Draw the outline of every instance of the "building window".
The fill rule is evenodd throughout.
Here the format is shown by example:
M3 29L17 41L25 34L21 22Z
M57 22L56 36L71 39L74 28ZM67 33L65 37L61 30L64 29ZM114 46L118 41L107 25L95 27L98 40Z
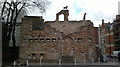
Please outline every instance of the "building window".
M104 29L103 27L102 32L105 32L105 28Z
M45 40L42 38L41 37L40 42L43 42Z
M36 41L38 41L38 39L33 39Z
M45 40L48 42L50 42L50 39L48 38Z
M105 39L102 39L102 43L104 44L106 42Z
M33 60L34 59L36 59L36 53L32 53Z
M29 41L33 41L33 39L29 39Z
M77 41L80 42L82 41L82 38L78 38Z
M92 42L92 40L93 39L89 38L89 42Z
M52 42L55 42L57 40L54 38L52 38Z
M44 25L43 21L34 21L32 27L33 25L33 30L43 30L44 29Z
M44 54L45 53L40 53L40 56L43 56Z
M29 30L30 33L33 31Z
M33 33L36 34L38 33Z
M27 33L24 34L27 35Z
M32 56L36 56L36 54L34 53L32 53Z

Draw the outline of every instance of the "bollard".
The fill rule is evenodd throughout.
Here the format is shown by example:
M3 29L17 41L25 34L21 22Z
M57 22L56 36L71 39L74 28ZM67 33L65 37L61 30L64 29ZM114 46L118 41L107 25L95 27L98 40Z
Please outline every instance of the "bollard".
M43 56L40 56L40 65L42 65Z
M74 64L76 65L76 57L74 60Z
M61 60L59 58L59 65L61 65Z
M15 67L16 63L15 60L13 64Z
M26 64L28 67L28 61L27 59Z
M86 59L84 57L84 63L86 63Z
M100 58L99 56L98 61L100 64Z
M92 63L94 63L94 58L92 56Z
M40 66L41 64L41 57L40 59Z

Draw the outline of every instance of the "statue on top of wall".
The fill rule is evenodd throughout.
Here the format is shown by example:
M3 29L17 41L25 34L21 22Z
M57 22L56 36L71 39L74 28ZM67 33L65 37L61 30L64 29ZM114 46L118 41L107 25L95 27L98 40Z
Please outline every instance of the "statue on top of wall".
M63 9L67 9L69 7L67 6L65 7L63 7Z
M83 21L84 20L86 20L86 14L88 13L84 13Z

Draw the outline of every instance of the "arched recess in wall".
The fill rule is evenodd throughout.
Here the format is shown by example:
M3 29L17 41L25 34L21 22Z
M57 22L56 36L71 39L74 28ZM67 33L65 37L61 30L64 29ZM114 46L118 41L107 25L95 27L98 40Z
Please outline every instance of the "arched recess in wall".
M62 44L63 54L65 56L73 56L74 54L75 48L73 44L74 44L74 42L73 38L69 37L70 36L65 36L64 38L63 36L62 42L63 46Z
M64 15L62 14L60 15L59 16L59 20L57 21L64 21Z

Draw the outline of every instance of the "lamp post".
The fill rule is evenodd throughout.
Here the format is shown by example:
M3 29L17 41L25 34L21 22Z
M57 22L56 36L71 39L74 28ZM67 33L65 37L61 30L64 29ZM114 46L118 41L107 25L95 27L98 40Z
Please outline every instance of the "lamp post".
M101 35L102 28L101 30L100 24L98 30L99 42L99 53L100 51L99 57L99 61L100 63L103 59L102 56L104 55L104 51L103 42L103 38L100 37L104 35Z
M14 61L13 63L14 67L16 65L16 61Z

